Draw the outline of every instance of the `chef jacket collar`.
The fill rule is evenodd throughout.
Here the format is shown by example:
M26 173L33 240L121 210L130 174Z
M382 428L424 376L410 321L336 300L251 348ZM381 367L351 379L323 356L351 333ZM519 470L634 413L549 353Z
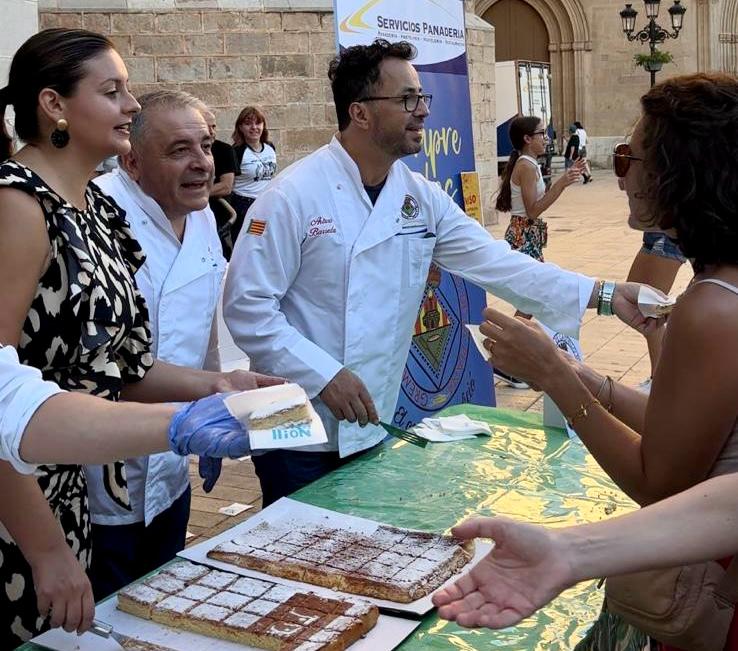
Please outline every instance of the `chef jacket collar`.
M372 204L364 188L364 184L357 164L344 148L340 139L340 132L336 132L333 137L329 145L329 149L336 158L352 181L362 199L366 204L370 211L377 207L382 202L382 198L388 187L392 185L391 181L396 174L396 169L397 161L391 166L385 181L385 186L380 194L376 204Z
M178 246L182 244L173 229L171 222L167 217L159 204L142 190L138 183L131 178L124 169L118 168L116 171L119 175L130 196L139 207L158 227L166 236L174 240ZM185 235L187 230L185 226Z

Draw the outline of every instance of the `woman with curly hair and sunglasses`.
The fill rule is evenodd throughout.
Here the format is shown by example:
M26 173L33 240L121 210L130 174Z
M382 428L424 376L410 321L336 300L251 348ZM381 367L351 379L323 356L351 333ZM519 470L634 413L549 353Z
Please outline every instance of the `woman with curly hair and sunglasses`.
M641 100L642 115L628 144L618 145L614 153L614 170L628 199L631 225L645 230L659 230L673 237L694 267L695 277L672 311L649 397L564 356L537 325L488 308L482 328L493 364L540 387L555 401L600 465L629 496L642 505L653 503L691 487L708 478L738 471L738 230L738 78L722 73L702 73L670 79L652 88ZM577 649L641 651L649 639L608 611L606 603L601 617ZM735 620L726 635L725 649L738 650L738 627ZM658 643L660 651L674 648Z

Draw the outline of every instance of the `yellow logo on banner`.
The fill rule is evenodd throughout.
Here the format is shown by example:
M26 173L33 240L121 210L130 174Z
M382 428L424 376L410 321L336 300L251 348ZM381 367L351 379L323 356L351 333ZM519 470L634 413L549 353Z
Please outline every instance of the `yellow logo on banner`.
M465 212L468 216L473 218L483 225L483 216L480 187L479 176L477 172L461 172L461 181Z
M382 1L383 0L370 0L369 2L351 15L342 21L340 25L340 31L353 33L360 30L367 30L372 28L364 22L363 17L369 10Z
M368 2L348 17L341 21L339 28L341 32L355 33L374 29L364 21L364 15L384 0L370 0ZM442 10L447 14L451 15L443 5L435 0L427 0L425 1Z

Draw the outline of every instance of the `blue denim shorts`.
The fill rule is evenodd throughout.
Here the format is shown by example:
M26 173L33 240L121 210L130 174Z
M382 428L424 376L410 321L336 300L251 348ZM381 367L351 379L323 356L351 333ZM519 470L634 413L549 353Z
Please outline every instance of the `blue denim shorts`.
M645 232L643 235L643 244L642 251L645 253L679 261L681 263L687 262L677 243L664 233L655 231L653 232Z

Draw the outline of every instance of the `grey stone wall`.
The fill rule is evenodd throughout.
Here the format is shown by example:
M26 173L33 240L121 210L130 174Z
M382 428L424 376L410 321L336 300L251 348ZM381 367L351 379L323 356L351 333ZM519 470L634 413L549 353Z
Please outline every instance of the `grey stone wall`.
M337 127L327 75L328 63L335 53L335 32L331 0L40 0L40 27L63 26L83 27L110 35L128 67L133 90L138 94L158 88L176 88L191 92L209 104L217 114L220 138L229 138L237 115L244 106L255 103L265 111L271 136L277 147L281 168L328 142ZM496 185L494 109L494 33L492 27L471 13L467 15L471 85L477 164L481 177L486 219L495 219L489 201Z

